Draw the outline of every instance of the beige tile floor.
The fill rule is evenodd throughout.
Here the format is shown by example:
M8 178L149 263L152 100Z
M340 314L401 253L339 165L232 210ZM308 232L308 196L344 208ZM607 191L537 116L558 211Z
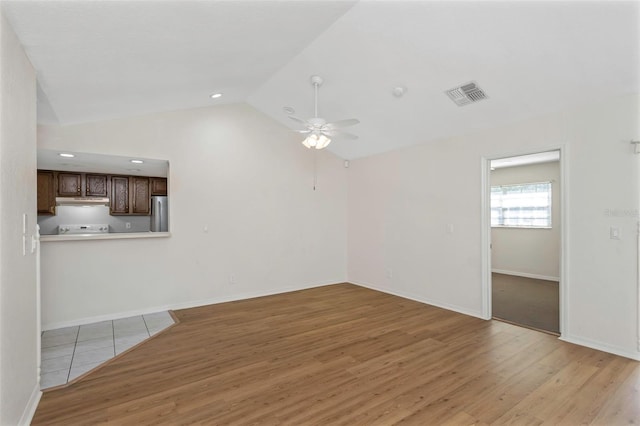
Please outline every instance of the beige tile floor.
M168 312L156 313L59 329L44 331L42 335L41 389L65 384L83 374L175 323Z

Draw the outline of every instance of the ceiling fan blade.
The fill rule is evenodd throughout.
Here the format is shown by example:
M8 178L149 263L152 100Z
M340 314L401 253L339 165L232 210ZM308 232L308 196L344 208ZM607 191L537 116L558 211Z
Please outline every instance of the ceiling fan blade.
M354 140L359 138L358 137L358 136L354 134L336 130L335 131L331 130L325 130L321 132L327 136L348 139Z
M341 120L329 123L326 123L323 127L327 129L336 129L350 126L358 124L360 121L356 119L344 119L346 120Z
M294 121L295 121L302 124L307 125L307 121L291 115L287 116Z
M306 134L312 132L312 130L307 129L305 130L292 130L297 133Z

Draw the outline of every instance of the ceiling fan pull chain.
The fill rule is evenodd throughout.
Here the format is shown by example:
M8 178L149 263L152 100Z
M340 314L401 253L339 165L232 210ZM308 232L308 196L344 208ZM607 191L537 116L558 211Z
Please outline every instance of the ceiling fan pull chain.
M313 180L313 188L314 192L316 190L317 182L317 150L313 150L313 175L314 173Z

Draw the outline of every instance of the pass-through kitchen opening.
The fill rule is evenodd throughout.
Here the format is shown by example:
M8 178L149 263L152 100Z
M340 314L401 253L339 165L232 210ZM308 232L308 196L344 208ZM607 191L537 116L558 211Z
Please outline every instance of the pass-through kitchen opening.
M134 233L169 232L169 222L168 161L81 153L59 152L41 149L38 153L37 188L38 222L41 235L84 235L88 236L113 233Z

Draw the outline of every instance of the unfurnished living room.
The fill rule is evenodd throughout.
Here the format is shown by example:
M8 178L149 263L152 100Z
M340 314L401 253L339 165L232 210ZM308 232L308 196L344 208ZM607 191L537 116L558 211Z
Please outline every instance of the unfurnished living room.
M640 1L428 1L0 0L0 425L177 424L247 425L640 424L640 311L638 213L640 209Z

